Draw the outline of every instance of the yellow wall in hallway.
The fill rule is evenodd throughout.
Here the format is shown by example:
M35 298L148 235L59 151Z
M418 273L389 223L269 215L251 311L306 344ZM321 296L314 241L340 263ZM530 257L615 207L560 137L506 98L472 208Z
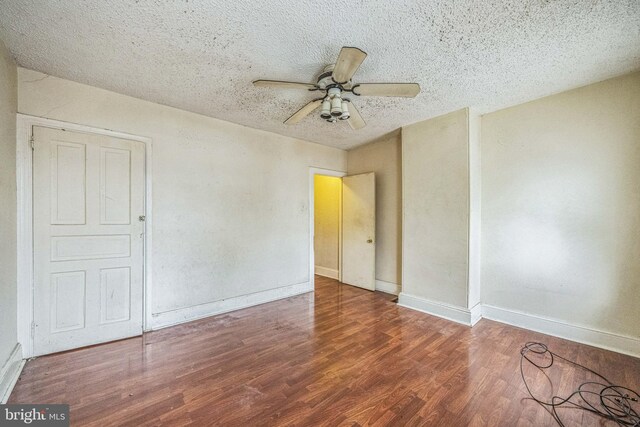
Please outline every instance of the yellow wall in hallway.
M339 269L339 258L340 204L342 182L340 178L327 176L316 175L314 178L314 231L315 235L314 242L315 259L316 271L319 267L326 272L315 271L321 274L326 274L327 270L331 270L336 276Z

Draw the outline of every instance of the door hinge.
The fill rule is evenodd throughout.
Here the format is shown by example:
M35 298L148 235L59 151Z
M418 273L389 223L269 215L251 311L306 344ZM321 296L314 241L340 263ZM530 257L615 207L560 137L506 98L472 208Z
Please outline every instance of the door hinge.
M35 336L35 322L32 321L31 324L31 338L33 339Z
M33 133L30 138L30 146L33 152L35 149L34 138Z

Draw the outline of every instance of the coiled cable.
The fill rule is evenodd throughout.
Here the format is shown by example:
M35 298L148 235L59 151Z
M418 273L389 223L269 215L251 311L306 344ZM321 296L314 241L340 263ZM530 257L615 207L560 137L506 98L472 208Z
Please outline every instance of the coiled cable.
M557 410L563 408L581 409L589 412L616 423L620 426L640 427L640 395L635 391L628 388L611 383L608 379L594 371L578 363L565 358L549 350L545 344L534 342L528 342L522 347L520 365L521 375L526 388L532 400L544 407L561 427L566 427ZM524 366L527 362L546 374L544 371L553 365L556 359L561 360L595 375L600 380L583 382L577 389L565 397L553 396L547 401L534 395L524 373Z

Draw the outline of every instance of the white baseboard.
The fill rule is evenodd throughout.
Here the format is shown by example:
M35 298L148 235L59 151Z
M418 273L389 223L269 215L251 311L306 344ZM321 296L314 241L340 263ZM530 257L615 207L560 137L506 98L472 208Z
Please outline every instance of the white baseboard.
M398 295L400 292L400 286L397 284L376 279L375 282L375 287L376 291L379 291L395 295Z
M155 330L215 315L237 310L285 298L296 295L314 291L313 283L307 282L302 283L296 284L240 296L221 300L189 307L158 313L151 314L153 321L150 329Z
M401 292L399 295L398 305L419 311L469 326L472 326L472 314L471 310L443 303L433 301ZM475 312L473 316L478 316ZM474 310L477 311L474 306Z
M482 317L511 325L581 343L625 354L636 357L640 357L640 338L621 335L569 324L561 321L518 311L487 305L482 305Z
M447 319L466 325L473 326L482 318L496 321L518 327L616 352L640 358L640 337L632 337L570 324L565 322L536 315L484 304L478 304L469 310L463 308L429 300L400 292L398 305Z
M480 302L470 309L470 325L473 326L482 318L482 305Z
M326 277L338 280L339 278L339 270L318 266L316 264L315 269L315 274L325 277Z
M22 352L21 345L17 343L0 371L0 404L5 404L9 397L22 371L25 362L22 358Z

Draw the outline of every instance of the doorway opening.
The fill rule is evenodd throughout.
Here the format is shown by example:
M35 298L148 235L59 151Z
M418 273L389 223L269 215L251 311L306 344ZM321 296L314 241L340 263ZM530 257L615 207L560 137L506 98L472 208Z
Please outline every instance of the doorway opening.
M373 172L349 176L343 173L321 169L310 168L310 281L317 275L337 280L342 283L375 291L375 176Z

